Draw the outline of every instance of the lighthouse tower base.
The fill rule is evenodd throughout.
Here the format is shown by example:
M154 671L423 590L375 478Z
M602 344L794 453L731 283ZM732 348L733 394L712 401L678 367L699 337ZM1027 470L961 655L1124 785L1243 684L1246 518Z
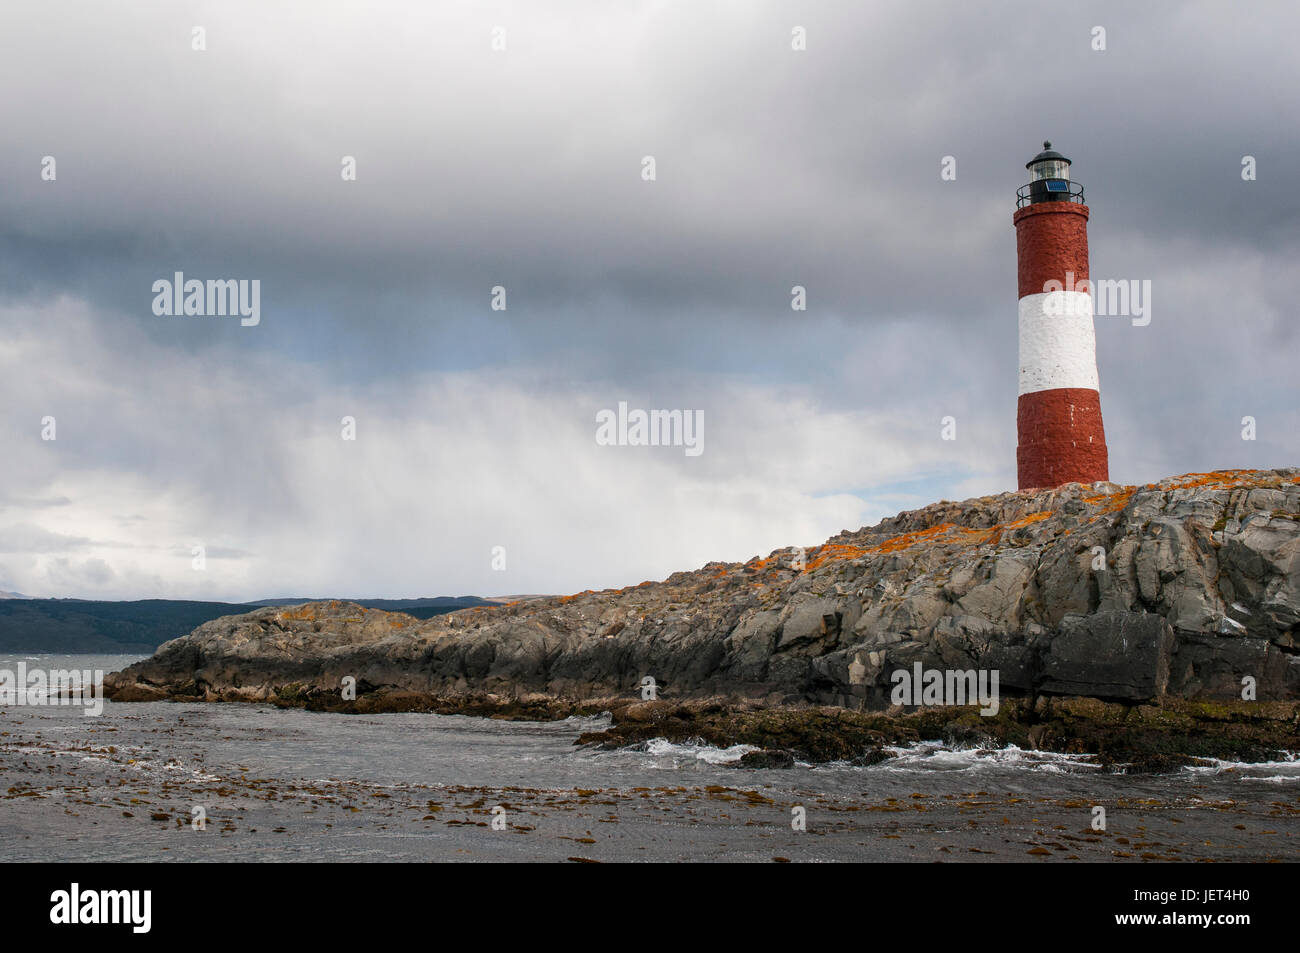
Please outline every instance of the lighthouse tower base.
M1109 480L1107 455L1098 390L1083 388L1055 388L1021 395L1018 400L1017 419L1019 442L1017 449L1018 487L1022 489L1054 487L1069 482L1091 483Z

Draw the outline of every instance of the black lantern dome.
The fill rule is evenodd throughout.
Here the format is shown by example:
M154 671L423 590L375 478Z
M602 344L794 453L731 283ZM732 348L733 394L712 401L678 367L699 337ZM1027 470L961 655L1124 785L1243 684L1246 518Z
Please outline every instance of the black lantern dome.
M1030 174L1030 183L1018 190L1018 207L1050 201L1062 201L1083 202L1083 186L1071 181L1070 174L1071 160L1057 151L1052 150L1050 141L1043 141L1043 150L1025 164Z

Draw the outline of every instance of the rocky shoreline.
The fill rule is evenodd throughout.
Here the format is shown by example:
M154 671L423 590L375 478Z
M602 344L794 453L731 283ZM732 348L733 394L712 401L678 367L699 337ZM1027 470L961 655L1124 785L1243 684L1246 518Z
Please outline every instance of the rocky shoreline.
M1300 468L1185 475L1141 487L1077 484L932 505L808 548L784 550L740 564L715 563L633 587L464 610L426 621L338 601L272 608L213 620L106 680L106 695L116 701L182 700L247 701L334 711L428 711L539 719L610 710L615 722L599 743L634 744L656 736L758 745L778 760L847 760L923 736L1090 752L1106 763L1157 766L1196 756L1258 761L1300 748L1295 706L1300 699ZM997 673L1001 709L989 718L946 698L939 708L895 705L898 673L913 670ZM639 705L648 678L659 702Z
M277 707L350 714L417 712L523 721L555 721L570 717L610 715L609 727L581 735L576 743L610 749L642 745L655 739L727 748L738 745L755 746L734 765L740 768L782 768L804 763L846 762L858 765L875 764L895 756L890 749L934 740L951 747L1006 747L1086 755L1088 762L1116 772L1157 772L1213 762L1264 762L1286 760L1300 754L1300 702L1198 701L1165 696L1139 706L1074 696L1004 700L996 717L982 716L977 706L855 711L831 706L759 705L751 701L721 698L645 701L620 696L576 701L544 696L513 698L483 694L439 695L378 691L344 702L337 693L288 689L269 700ZM165 696L126 690L115 701L159 700ZM181 702L204 701L198 696L172 695L166 699ZM217 696L206 700L240 704L245 699Z
M1157 773L1114 773L1070 756L1012 749L948 752L923 745L875 766L784 770L735 770L734 757L687 744L632 744L616 751L572 746L582 732L603 726L590 720L540 724L401 714L367 718L296 710L268 714L261 704L176 704L167 712L157 706L109 705L101 718L85 719L54 708L33 708L4 719L0 742L0 843L10 861L135 861L252 862L481 860L646 862L771 861L985 862L1293 862L1300 846L1300 803L1295 798L1294 765L1225 766ZM681 715L665 702L629 714L628 726L657 719L656 732L674 732ZM778 767L779 751L756 751L743 767ZM207 831L191 828L196 804L207 809ZM806 811L806 831L791 827L794 808ZM493 829L495 816L505 809L506 830ZM795 740L768 732L771 743Z
M790 767L797 762L843 761L859 765L879 763L895 756L890 749L935 740L949 747L1018 748L1088 755L1087 762L1120 773L1165 771L1212 761L1262 762L1286 759L1295 750L1300 729L1300 703L1209 703L1166 698L1153 705L1129 706L1078 697L1040 698L1035 702L1011 700L992 718L981 716L976 708L952 709L930 708L907 712L867 713L826 707L810 708L737 706L706 702L634 704L614 710L611 728L583 735L578 742L618 748L660 738L678 742L697 741L724 747L745 743L761 749L743 756L738 767Z

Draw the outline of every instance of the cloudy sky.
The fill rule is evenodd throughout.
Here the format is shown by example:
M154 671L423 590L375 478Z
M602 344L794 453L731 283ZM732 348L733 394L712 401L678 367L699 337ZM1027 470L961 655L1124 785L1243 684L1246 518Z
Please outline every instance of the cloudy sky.
M1300 464L1299 166L1300 12L1293 4L629 2L221 3L4 3L0 21L0 588L38 596L246 599L326 595L385 597L570 591L624 585L824 538L924 503L1015 489L1017 358L1014 194L1045 137L1070 157L1088 196L1093 277L1151 281L1151 323L1098 316L1098 358L1112 479L1138 483L1199 469ZM153 283L180 271L190 278L260 280L260 324L246 328L237 317L155 316ZM619 405L703 411L703 450L598 445L596 414ZM792 286L807 288L807 311L791 310ZM956 418L957 440L941 440L943 417ZM1254 156L1257 180L1242 180L1243 156ZM944 156L955 157L956 179L940 179ZM1246 415L1256 418L1256 440L1241 439Z

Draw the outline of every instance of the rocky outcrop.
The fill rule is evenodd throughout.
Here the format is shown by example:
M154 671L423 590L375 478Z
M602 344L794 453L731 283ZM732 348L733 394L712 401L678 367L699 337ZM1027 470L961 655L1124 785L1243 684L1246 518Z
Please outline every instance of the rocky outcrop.
M745 745L759 749L743 755L735 767L776 768L793 766L796 760L811 762L841 761L866 766L895 757L898 747L935 740L954 747L1018 747L1024 750L1048 750L1088 756L1085 762L1122 773L1165 771L1214 761L1255 762L1286 759L1295 749L1300 722L1300 702L1193 701L1165 696L1158 704L1136 705L1079 697L1040 696L1036 699L1008 699L995 716L985 717L973 708L922 707L908 712L852 712L841 708L809 706L759 706L752 703L722 704L709 700L639 702L622 700L609 705L610 725L581 735L579 743L619 749L656 739L718 746Z
M548 710L552 701L638 695L645 678L653 678L659 697L727 696L765 703L807 703L857 709L886 708L899 670L997 671L1002 694L1088 696L1130 704L1165 695L1193 698L1240 698L1248 678L1259 701L1300 699L1300 469L1194 474L1140 487L1100 483L937 503L837 537L809 550L786 549L742 564L714 563L639 586L460 611L425 621L340 602L269 608L208 622L108 680L109 695L120 700L168 697L278 701L336 707L345 676L355 679L359 705L446 708L450 699L471 697Z

